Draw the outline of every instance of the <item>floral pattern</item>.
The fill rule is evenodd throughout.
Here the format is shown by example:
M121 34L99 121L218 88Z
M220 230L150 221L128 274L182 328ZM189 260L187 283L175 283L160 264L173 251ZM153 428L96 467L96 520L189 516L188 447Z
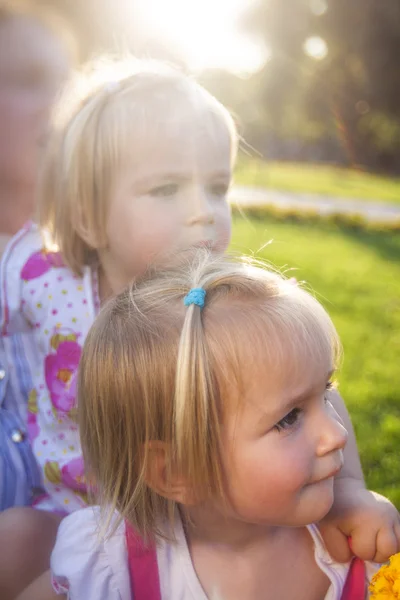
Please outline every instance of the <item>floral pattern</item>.
M84 465L82 457L79 457L72 460L61 468L61 479L64 484L68 487L72 488L78 492L85 493L87 488L85 478L84 469Z
M56 410L66 414L73 409L75 405L76 395L76 386L77 370L81 355L81 347L76 341L61 341L58 345L56 352L46 356L45 361L45 377L47 386L50 392L51 401Z
M45 251L39 229L31 223L23 231L16 240L7 258L2 284L2 294L7 322L6 335L14 334L13 327L20 327L24 319L32 331L37 351L30 364L31 389L28 401L27 430L37 462L42 469L44 485L46 494L37 500L35 507L61 514L67 514L84 506L87 501L83 461L76 418L76 398L77 372L84 341L98 309L98 300L96 272L85 266L82 278L78 277L65 266L60 253Z
M84 465L82 457L78 457L73 459L64 465L61 469L57 461L47 461L44 468L44 471L47 481L56 485L64 484L68 487L82 493L86 493L86 487L84 471Z
M29 281L37 278L46 273L54 267L57 268L64 266L61 254L58 252L50 252L42 248L41 250L32 254L26 262L21 271L21 278L25 281Z

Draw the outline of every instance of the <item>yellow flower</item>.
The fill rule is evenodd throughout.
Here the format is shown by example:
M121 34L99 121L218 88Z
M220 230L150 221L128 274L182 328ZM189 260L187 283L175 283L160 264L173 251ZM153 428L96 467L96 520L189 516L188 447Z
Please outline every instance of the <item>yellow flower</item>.
M369 588L371 594L370 599L373 600L400 600L400 553L391 556L388 564L383 565L372 578Z

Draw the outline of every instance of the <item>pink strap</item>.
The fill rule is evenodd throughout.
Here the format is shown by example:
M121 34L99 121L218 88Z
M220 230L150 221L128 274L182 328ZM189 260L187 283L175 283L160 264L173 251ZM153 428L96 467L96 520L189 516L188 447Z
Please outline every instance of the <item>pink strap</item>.
M366 578L366 570L364 561L356 557L352 560L346 580L341 598L341 600L365 600L366 584L365 586Z
M126 538L128 554L128 560L133 600L161 600L158 566L155 546L146 546L141 538L134 531L130 525L126 522ZM366 580L366 574L365 563L360 559L356 557L352 560L342 593L341 600L365 600Z
M126 522L125 524L128 555L128 559L132 596L134 600L161 600L161 595L156 550L155 546L146 546L141 538L134 531L130 525Z

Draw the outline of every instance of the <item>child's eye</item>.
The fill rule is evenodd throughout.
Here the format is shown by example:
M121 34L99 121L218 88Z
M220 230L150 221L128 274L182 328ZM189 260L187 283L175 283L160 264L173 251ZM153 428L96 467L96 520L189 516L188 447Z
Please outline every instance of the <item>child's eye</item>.
M218 196L224 197L228 193L229 187L230 187L228 183L224 183L222 182L220 183L216 183L209 186L210 191L213 195Z
M282 430L288 429L296 425L299 419L302 410L298 408L294 408L282 419L277 423L274 427L278 432Z
M156 197L170 197L174 195L178 192L179 188L179 185L174 183L169 183L154 188L150 190L149 194Z

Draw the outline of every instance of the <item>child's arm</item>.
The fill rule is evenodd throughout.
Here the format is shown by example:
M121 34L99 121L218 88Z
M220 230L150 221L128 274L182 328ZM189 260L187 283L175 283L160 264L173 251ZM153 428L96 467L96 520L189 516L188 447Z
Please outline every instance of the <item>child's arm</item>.
M363 559L378 562L384 562L393 554L400 550L400 522L399 513L390 501L382 496L366 489L357 448L354 431L347 411L343 401L338 392L333 392L330 400L349 433L348 442L344 451L344 467L335 480L335 497L334 504L330 512L319 526L328 550L332 557L341 562L345 562L350 559L353 553ZM352 553L347 540L350 536L352 541Z
M67 600L67 596L64 594L57 594L53 589L51 582L51 573L52 572L48 571L43 574L26 588L22 594L20 594L16 600L58 600L62 599Z

